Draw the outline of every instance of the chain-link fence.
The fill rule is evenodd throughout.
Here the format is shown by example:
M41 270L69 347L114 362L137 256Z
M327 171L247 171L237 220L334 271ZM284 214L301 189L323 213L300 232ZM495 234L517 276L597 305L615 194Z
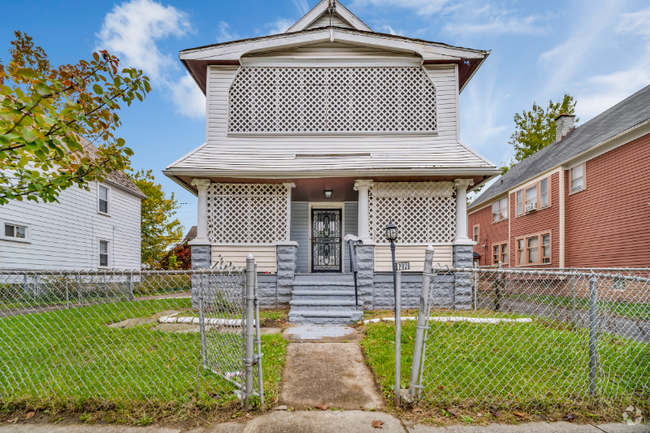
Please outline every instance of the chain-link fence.
M0 402L53 400L79 402L89 399L115 403L125 402L174 401L179 404L202 397L226 403L237 397L246 397L246 369L261 357L258 344L258 356L246 352L246 324L257 322L246 308L255 301L254 290L247 296L247 287L255 284L255 275L242 269L231 268L219 270L171 271L79 271L0 271Z
M420 396L427 401L445 405L473 405L546 409L559 408L592 407L596 404L618 407L632 405L648 409L650 405L650 276L642 270L562 271L544 271L528 269L446 269L435 269L431 276L434 281L442 275L453 275L457 281L471 275L473 286L473 303L468 310L449 310L428 302L424 328L424 344L420 368Z

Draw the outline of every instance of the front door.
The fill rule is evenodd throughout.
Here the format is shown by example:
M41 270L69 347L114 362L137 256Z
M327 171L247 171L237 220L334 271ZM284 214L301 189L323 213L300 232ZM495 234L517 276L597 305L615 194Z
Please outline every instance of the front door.
M312 209L312 272L341 272L342 227L341 220L342 213L341 209Z

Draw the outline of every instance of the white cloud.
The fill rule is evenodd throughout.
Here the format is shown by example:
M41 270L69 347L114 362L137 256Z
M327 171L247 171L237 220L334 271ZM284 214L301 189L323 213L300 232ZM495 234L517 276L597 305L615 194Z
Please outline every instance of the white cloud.
M192 77L187 73L171 87L172 97L176 105L178 113L191 117L199 118L205 115L206 100L204 95Z
M301 14L306 14L310 9L308 5L306 0L293 0L293 2L296 6Z
M232 31L229 24L227 22L221 21L219 24L219 32L217 36L217 42L220 43L227 42L241 38L237 33Z
M274 34L279 34L283 33L290 27L295 23L290 20L282 18L278 18L275 22L265 25L265 27L270 27L269 35Z
M415 10L418 15L429 17L435 13L439 12L452 0L354 0L349 9L359 8L367 6L378 7L400 7Z
M616 31L623 32L630 32L650 39L650 7L636 12L630 13L622 14L622 19Z
M402 33L400 32L396 32L390 25L384 24L386 25L382 25L380 28L384 33L388 33L392 35L402 35Z
M501 10L499 15L490 17L486 22L470 22L464 21L449 23L445 25L444 30L453 34L510 34L533 35L540 35L546 33L546 29L536 24L543 18L535 15L524 17L507 16L511 11Z
M165 89L177 107L178 112L193 117L204 116L205 100L202 93L188 75L177 79L179 67L170 54L160 53L157 42L171 36L181 37L192 31L186 13L171 6L164 6L151 0L134 0L114 7L105 17L101 30L96 35L98 39L97 49L105 49L121 58L121 65L141 69L152 81L152 87Z
M171 6L165 7L158 3L148 0L134 0L114 7L112 11L106 15L100 32L96 35L99 39L98 49L107 49L110 53L120 55L122 64L144 70L155 82L162 77L164 70L175 64L170 55L164 55L158 49L156 41L172 36L181 37L191 29L185 13Z

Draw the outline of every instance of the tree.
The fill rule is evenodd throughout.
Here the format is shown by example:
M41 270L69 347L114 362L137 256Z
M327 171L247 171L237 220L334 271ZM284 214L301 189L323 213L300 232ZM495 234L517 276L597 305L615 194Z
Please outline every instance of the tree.
M141 234L142 238L141 249L141 262L152 268L160 268L160 262L165 256L169 247L180 242L183 235L183 228L179 220L174 217L180 206L173 193L167 198L160 184L157 184L151 170L126 173L147 198L142 201L141 210Z
M576 100L566 92L561 102L554 103L551 99L548 106L545 111L541 106L534 103L531 111L524 111L520 114L516 113L514 117L515 125L515 132L512 134L510 144L514 147L515 153L513 159L502 167L504 175L514 164L522 161L529 156L535 153L556 140L556 132L555 119L561 114L575 114ZM576 119L576 124L579 120L580 119Z
M89 182L104 180L112 171L128 169L131 152L122 138L115 137L114 133L121 124L118 112L121 108L120 102L130 105L136 98L141 101L150 90L149 79L139 70L132 68L118 70L119 60L104 50L94 53L91 61L80 60L77 64L52 67L45 51L33 43L33 39L17 30L9 52L11 60L5 67L0 60L0 205L12 200L56 201L60 192L74 185L86 188ZM81 136L95 143L99 149L94 155L82 146Z

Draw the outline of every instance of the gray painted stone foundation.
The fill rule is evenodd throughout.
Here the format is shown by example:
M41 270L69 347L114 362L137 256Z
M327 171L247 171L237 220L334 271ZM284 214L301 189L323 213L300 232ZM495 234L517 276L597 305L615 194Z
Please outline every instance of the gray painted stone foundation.
M211 255L212 247L209 245L191 245L191 253L192 269L209 269L211 266ZM197 292L199 287L200 287L202 276L198 275L192 275L192 308L198 308L198 303Z
M279 304L279 299L276 297L277 293L277 275L258 274L258 291L260 306L260 308L276 308L276 306L282 307Z
M358 274L357 274L359 302L364 310L374 309L373 303L374 263L374 245L357 245L355 248L357 260Z
M294 244L278 244L276 249L277 269L277 277L276 281L277 299L278 306L288 306L292 298L292 293L296 268L296 262L297 244L293 243Z
M391 273L382 273L374 275L374 309L380 310L387 309L391 309L395 307L394 299L393 278ZM431 293L431 304L434 307L447 308L453 308L454 292L454 279L453 275L446 275L440 274L435 277L434 285ZM412 309L419 308L419 300L422 283L422 274L404 274L403 272L401 281L402 307L404 309Z
M455 291L453 305L454 309L465 310L472 309L472 273L455 273ZM453 247L453 265L457 268L472 268L473 264L473 246L458 245Z

